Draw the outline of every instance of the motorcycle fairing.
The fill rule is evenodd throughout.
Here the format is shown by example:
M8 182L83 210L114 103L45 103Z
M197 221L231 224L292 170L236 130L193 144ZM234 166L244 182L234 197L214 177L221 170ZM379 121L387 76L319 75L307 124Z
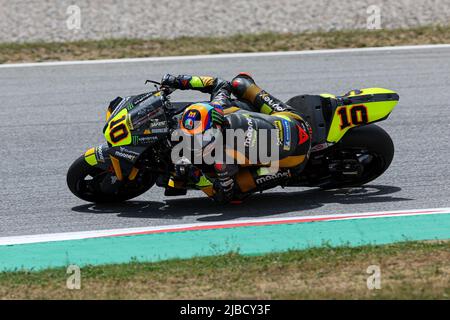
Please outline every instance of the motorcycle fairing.
M167 120L165 116L163 102L159 91L144 94L122 98L118 97L110 103L107 109L107 122L103 130L104 135L107 142L96 147L89 149L85 154L85 160L89 165L94 166L106 171L113 171L119 181L126 179L133 180L136 176L138 170L135 166L136 161L140 156L149 146L161 139L166 138L169 133L167 125Z
M91 148L85 152L85 160L89 165L94 166L106 171L112 168L119 181L123 180L126 176L129 180L133 180L137 172L134 165L141 154L145 151L146 147L134 146L128 146L110 147L105 143L95 147Z
M127 108L125 108L119 112L110 120L105 128L104 135L107 142L114 147L126 145L130 144L132 142L130 120Z
M108 121L111 116L113 112L116 108L123 100L123 98L121 97L116 97L115 99L111 101L107 109L106 116L106 121Z
M116 104L115 110L111 111L111 103L106 115L110 115L105 126L103 131L105 138L109 145L115 147L131 145L136 146L148 146L167 136L169 132L167 125L167 119L165 118L161 96L159 92L152 92L154 93L143 94L135 96L130 96L120 100Z
M383 120L387 118L397 104L399 100L398 94L391 90L380 88L364 88L366 89L354 90L349 92L343 96L335 96L328 94L323 94L320 96L337 101L332 112L333 116L327 138L327 142L334 143L338 142L345 134L349 130L355 127Z

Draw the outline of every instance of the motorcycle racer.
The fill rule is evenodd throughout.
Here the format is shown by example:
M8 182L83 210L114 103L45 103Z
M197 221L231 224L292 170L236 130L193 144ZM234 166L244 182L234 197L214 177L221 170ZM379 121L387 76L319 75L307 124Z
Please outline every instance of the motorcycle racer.
M280 135L284 137L289 135L289 141L280 144L280 155L286 159L281 167L289 168L291 173L297 175L302 171L308 158L311 146L311 130L309 125L297 111L258 86L250 75L246 73L240 73L229 82L223 79L207 76L181 75L175 76L167 73L162 79L161 85L170 88L184 90L196 90L211 95L209 103L195 104L188 107L184 112L181 119L181 128L188 132L192 132L193 115L199 115L196 120L207 117L211 121L202 124L201 132L214 128L225 129L228 124L224 115L224 111L233 106L232 94L240 100L246 101L252 110L273 117L268 117L271 122L275 124L280 123L280 117L287 118L290 123L286 125L287 121L283 120L283 125L275 126L280 130L285 131ZM213 187L214 191L213 199L221 203L226 203L233 200L233 192L235 185L235 176L239 169L236 164L228 164L216 162L214 166L217 177ZM188 169L186 164L176 164L176 172L189 172L196 169L190 164ZM291 149L291 142L296 145Z

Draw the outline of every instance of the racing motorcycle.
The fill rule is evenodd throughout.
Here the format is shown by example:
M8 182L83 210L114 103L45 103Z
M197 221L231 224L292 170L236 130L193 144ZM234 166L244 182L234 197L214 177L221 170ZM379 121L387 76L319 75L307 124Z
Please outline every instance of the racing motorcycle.
M67 173L67 184L72 193L85 201L100 203L127 201L148 191L155 184L166 189L165 195L185 195L188 189L201 190L210 197L214 194L213 188L214 174L212 168L207 166L200 168L206 174L196 181L185 181L181 184L173 179L175 168L170 156L174 145L170 138L171 134L179 127L179 119L184 109L194 102L170 102L171 90L163 87L156 81L146 80L155 84L155 90L142 94L124 97L118 97L109 104L106 114L106 125L102 129L106 142L90 149L73 162ZM368 88L350 91L340 97L331 94L311 95L299 95L291 98L286 103L294 108L308 121L312 130L310 154L303 171L297 176L288 169L283 169L276 173L265 170L263 165L241 166L236 176L236 199L243 199L251 194L279 186L286 187L315 187L330 189L361 186L377 178L389 167L394 155L394 145L387 132L373 123L384 120L389 116L399 100L398 94L391 90L380 88ZM257 118L260 113L253 113L245 101L236 100L233 107L225 109L225 117L237 117L241 116Z

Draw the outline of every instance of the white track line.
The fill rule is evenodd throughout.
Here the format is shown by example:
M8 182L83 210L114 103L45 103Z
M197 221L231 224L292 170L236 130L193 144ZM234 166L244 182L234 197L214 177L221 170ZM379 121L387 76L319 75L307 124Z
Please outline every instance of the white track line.
M244 225L250 223L265 223L269 224L275 222L280 222L287 223L298 220L322 219L333 220L363 219L370 218L391 217L436 214L450 214L450 208L434 208L430 209L422 209L376 212L323 215L287 217L254 219L246 220L239 220L220 222L197 223L191 224L168 225L164 226L115 229L89 231L45 234L5 237L0 237L0 245L10 245L36 243L57 241L74 240L122 235L160 231L182 229L196 227L238 225Z
M206 55L177 56L159 57L134 58L114 59L90 60L57 61L53 62L23 63L0 64L0 69L5 68L41 67L77 65L102 64L128 63L147 62L181 61L213 59L238 58L268 57L279 56L292 56L305 55L328 54L363 52L394 51L407 50L440 49L450 49L450 44L438 44L434 45L423 45L401 46L372 47L364 48L325 49L321 50L289 51L266 52L244 53L216 54Z

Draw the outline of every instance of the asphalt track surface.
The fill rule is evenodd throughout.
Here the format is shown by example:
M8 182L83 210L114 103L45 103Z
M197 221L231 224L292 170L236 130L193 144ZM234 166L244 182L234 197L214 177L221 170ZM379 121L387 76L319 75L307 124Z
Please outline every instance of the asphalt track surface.
M0 236L4 236L164 225L203 222L229 221L235 219L310 215L392 210L449 207L450 201L450 48L361 51L297 55L235 57L118 63L59 65L0 68L0 134L2 138L0 149ZM301 93L316 94L326 92L341 94L351 89L369 87L383 87L398 91L401 100L388 120L379 124L392 135L396 150L393 163L385 174L364 188L329 191L301 188L277 189L252 197L243 204L223 207L216 205L204 197L201 192L190 192L187 197L165 198L162 189L155 188L133 201L118 205L92 205L73 196L66 186L65 174L72 161L90 147L101 143L105 109L109 101L115 97L141 93L151 88L144 86L144 79L160 79L164 73L218 75L228 78L243 70L251 73L262 87L284 100ZM190 92L177 92L172 100L205 99L206 95Z

